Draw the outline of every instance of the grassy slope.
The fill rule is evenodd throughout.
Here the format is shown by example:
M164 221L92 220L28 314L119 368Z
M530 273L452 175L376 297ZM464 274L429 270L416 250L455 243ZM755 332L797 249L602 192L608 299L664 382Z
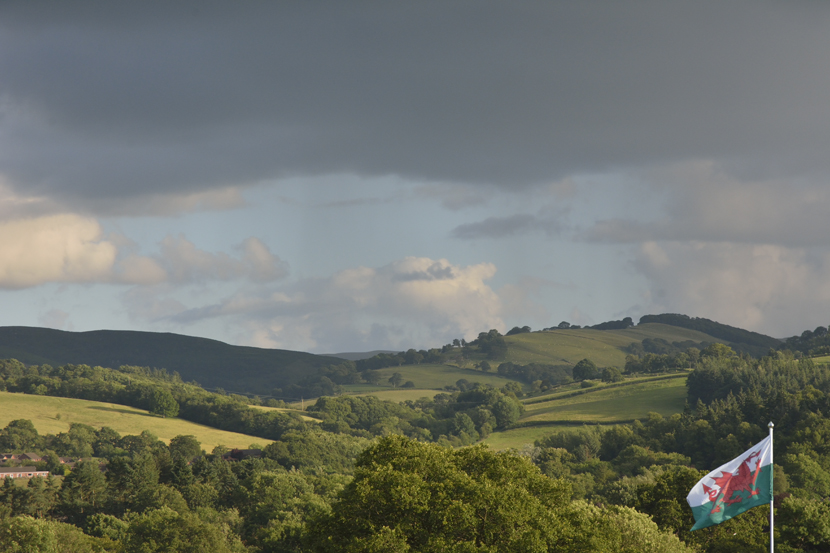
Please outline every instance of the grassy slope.
M460 368L452 365L434 364L423 364L419 365L407 365L396 367L388 367L379 371L382 377L381 384L387 384L387 379L397 372L402 374L404 381L413 381L417 388L437 390L449 385L454 385L459 379L465 379L471 382L479 382L485 384L490 384L496 387L501 387L512 380L493 373L487 373L469 368Z
M122 435L136 435L147 429L166 442L177 435L194 435L201 442L203 449L209 452L217 445L221 444L231 448L246 448L254 442L264 446L272 442L265 439L216 429L175 418L161 418L135 408L114 404L74 399L0 392L0 427L4 427L11 421L17 419L31 419L40 434L66 432L72 422L83 423L94 427L109 426ZM55 416L60 413L60 420Z
M281 387L315 373L319 366L343 363L342 359L293 351L234 346L214 340L167 333L104 330L87 332L69 332L50 329L27 327L0 327L0 358L14 358L28 364L49 364L55 366L67 364L82 364L115 368L124 365L146 366L166 369L170 372L177 371L185 381L196 381L208 388L221 387L233 392L268 393L273 387Z
M627 381L625 386L587 388L586 393L577 395L559 394L560 397L553 396L549 401L527 404L521 423L539 423L545 421L568 422L621 422L645 417L648 412L657 412L663 415L670 415L683 410L686 397L685 374L678 378L664 379L639 379L632 384Z
M624 330L612 330L574 329L527 333L506 337L508 348L507 361L523 364L534 362L540 363L573 365L582 359L589 358L599 366L624 366L626 353L625 348L633 342L640 342L646 338L661 338L670 342L690 340L697 342L714 342L721 341L703 333L663 324L651 323Z
M526 410L519 422L519 428L494 433L484 441L497 449L519 448L555 431L579 428L583 424L615 424L645 418L648 412L656 412L666 416L683 411L686 397L686 374L680 374L667 378L663 376L639 378L626 381L623 385L615 384L603 385L583 390L575 387L549 395L530 398L523 401Z
M575 425L559 426L553 425L542 428L537 427L517 428L505 431L496 432L487 437L483 442L493 448L498 450L511 449L521 449L526 446L531 445L538 439L558 431L573 431L580 427Z

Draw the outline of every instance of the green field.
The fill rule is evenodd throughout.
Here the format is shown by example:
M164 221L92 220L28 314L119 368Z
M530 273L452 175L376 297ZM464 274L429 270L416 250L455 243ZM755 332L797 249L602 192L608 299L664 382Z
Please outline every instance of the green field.
M622 368L625 364L625 348L633 342L639 342L647 338L661 338L670 342L691 340L697 342L711 342L722 341L700 332L658 323L649 323L624 330L568 329L518 334L504 338L508 345L507 361L521 364L536 363L575 365L581 359L588 358L599 366L616 366Z
M586 425L599 424L606 425L621 424L636 419L644 419L650 411L666 416L683 411L686 398L686 374L673 376L642 377L622 383L602 385L592 388L583 389L573 386L550 395L524 399L525 412L517 424L517 428L491 434L484 442L498 449L519 448L551 433L558 430L574 430Z
M469 368L461 368L452 365L434 364L421 364L419 365L407 365L385 368L378 371L381 375L381 384L387 384L387 379L397 372L402 374L404 381L412 381L418 389L441 390L444 386L453 385L460 379L465 379L471 382L479 382L483 384L490 384L498 388L513 380L498 375L493 372L487 373ZM392 389L390 385L385 389Z
M520 449L528 444L531 445L538 439L560 430L575 430L581 427L576 425L560 426L551 425L553 426L538 427L518 428L493 433L484 440L482 442L497 450L512 449Z
M627 386L599 388L583 394L562 398L555 398L548 401L526 405L526 411L519 423L550 421L576 421L589 423L594 422L622 422L645 417L648 412L656 412L662 415L669 415L683 411L686 397L685 375L680 378L657 380L646 380Z
M580 359L589 358L599 366L624 366L626 353L621 349L630 344L632 340L624 340L609 332L586 329L564 330L519 334L505 338L509 347L506 360L519 364L540 363L559 365L575 365Z
M251 444L268 445L271 440L216 429L175 418L162 418L152 415L145 411L122 405L67 398L0 392L0 427L5 427L10 421L18 419L30 419L40 434L55 434L68 431L70 423L74 422L86 424L95 428L109 426L122 435L136 435L147 429L165 442L178 435L193 435L202 443L202 448L209 452L217 445L222 445L232 448L246 448Z

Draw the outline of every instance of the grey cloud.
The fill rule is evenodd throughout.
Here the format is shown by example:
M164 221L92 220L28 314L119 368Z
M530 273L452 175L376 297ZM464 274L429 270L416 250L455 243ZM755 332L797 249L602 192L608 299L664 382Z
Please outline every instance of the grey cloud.
M825 183L806 180L770 180L744 181L731 177L719 167L709 163L680 164L648 176L646 182L651 188L665 193L666 200L656 217L649 221L619 218L601 220L580 234L580 238L587 241L613 243L638 243L648 241L679 241L724 242L754 244L775 244L790 247L824 247L827 243L826 237L830 232L830 190Z
M374 198L358 198L354 199L325 202L319 204L320 207L331 208L356 207L363 206L388 204L400 199L397 195L396 197Z
M116 3L96 1L48 4L8 1L0 5L0 170L23 195L45 194L81 205L103 198L121 199L141 194L184 193L299 174L348 173L519 186L547 182L575 172L601 171L673 160L708 158L719 160L735 174L820 174L829 170L825 149L830 140L830 6L823 3L693 2L436 2L400 3L350 2L208 3L194 2Z
M479 222L463 224L456 227L450 233L453 238L464 239L494 239L536 232L543 232L549 235L559 234L563 228L560 217L544 216L529 214L516 214L511 216L501 217L491 217Z
M433 184L419 186L416 190L416 196L430 199L434 198L439 199L444 207L453 211L457 211L466 208L485 204L490 200L494 190L489 190L485 187L459 184L455 183L446 183L441 185Z
M435 263L426 270L422 271L414 271L401 273L397 273L389 270L392 280L397 282L416 281L443 280L448 280L454 277L452 266L443 266L439 263Z
M725 243L710 243L646 242L639 247L633 266L651 283L641 312L675 312L704 317L778 337L784 337L799 333L804 329L827 324L827 312L830 307L830 288L827 284L830 273L830 255L797 248L787 248L779 246Z

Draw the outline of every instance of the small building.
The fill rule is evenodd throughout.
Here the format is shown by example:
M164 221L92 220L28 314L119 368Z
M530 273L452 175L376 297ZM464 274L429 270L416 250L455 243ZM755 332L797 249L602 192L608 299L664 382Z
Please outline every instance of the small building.
M17 459L21 461L26 461L39 462L43 459L41 456L35 453L22 453Z
M22 467L0 467L0 480L9 477L14 479L19 478L48 477L50 473L45 470L39 470L33 466L24 466Z

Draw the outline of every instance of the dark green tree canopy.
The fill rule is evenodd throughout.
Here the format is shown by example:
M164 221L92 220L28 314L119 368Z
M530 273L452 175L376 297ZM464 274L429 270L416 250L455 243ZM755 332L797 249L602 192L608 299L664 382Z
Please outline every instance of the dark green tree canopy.
M595 379L600 376L600 372L595 363L588 359L582 359L573 367L573 378L577 381Z
M354 481L347 486L330 514L313 525L311 536L316 551L434 552L575 552L677 553L689 551L676 537L660 533L656 525L645 516L625 507L605 510L582 503L571 504L569 486L561 481L547 478L529 460L507 453L494 453L484 445L454 450L410 440L400 436L391 436L383 439L362 453L357 462Z
M153 391L150 401L150 412L166 418L178 416L179 411L179 405L169 390L160 388L158 388Z

